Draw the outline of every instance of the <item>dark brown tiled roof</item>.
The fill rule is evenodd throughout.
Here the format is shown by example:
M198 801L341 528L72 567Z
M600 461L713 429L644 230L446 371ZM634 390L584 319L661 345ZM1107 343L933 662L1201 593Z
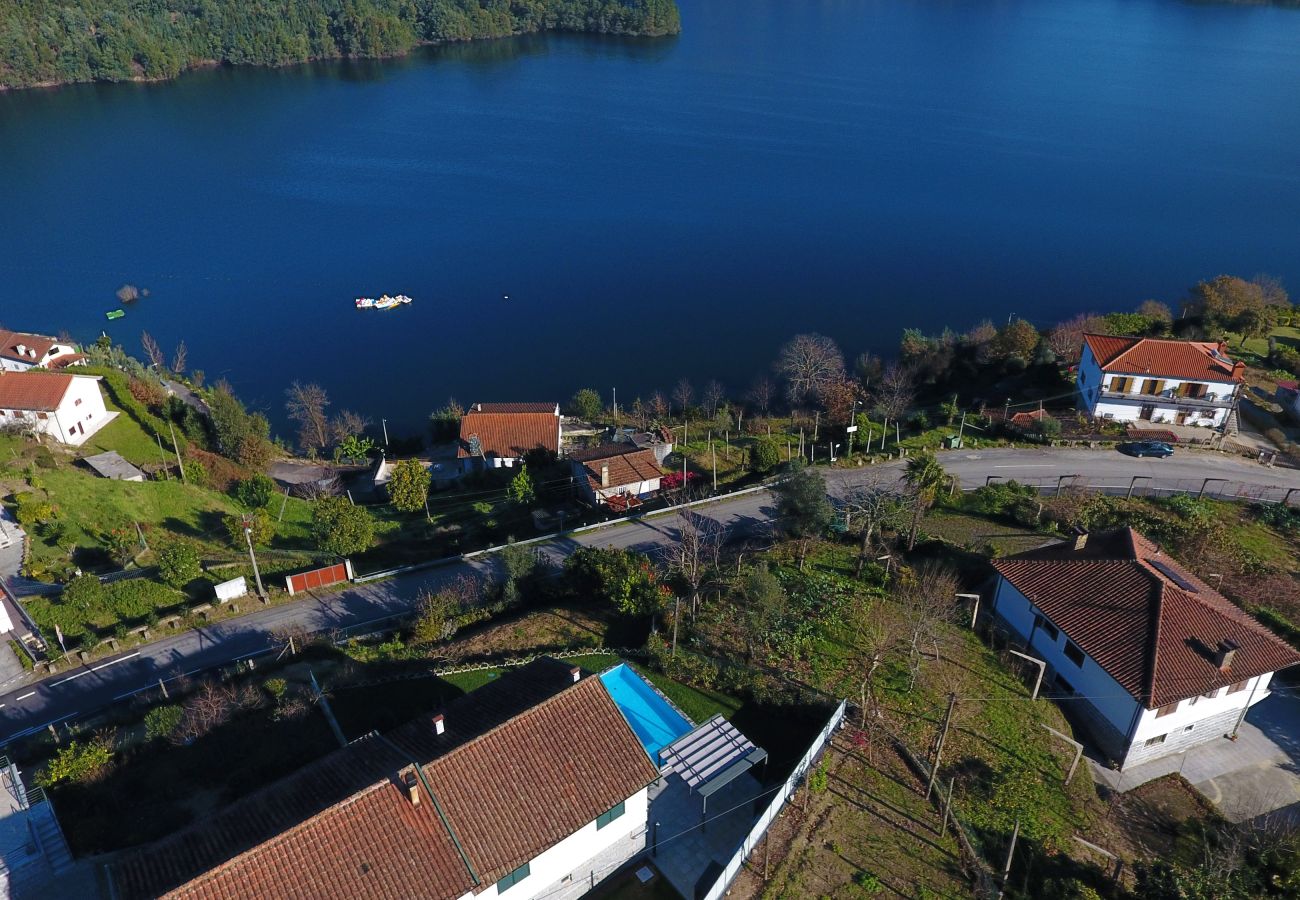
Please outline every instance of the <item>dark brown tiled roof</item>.
M1072 542L1057 543L993 562L996 570L1129 693L1152 709L1259 675L1300 663L1300 653L1131 529L1121 528L1089 535L1085 548L1075 551ZM1213 662L1214 650L1227 638L1239 646L1230 670L1222 673Z
M1244 380L1244 365L1236 364L1226 356L1226 345L1218 343L1085 334L1084 340L1103 371L1116 373L1223 382L1240 382Z
M0 409L8 411L19 410L48 412L56 410L72 383L73 375L42 372L0 372Z
M489 457L518 458L539 446L557 454L559 450L559 420L556 404L534 403L474 404L461 419L459 439L458 458L468 458L472 455L469 450L471 437L477 437L483 454Z
M581 467L591 486L596 489L601 489L601 470L603 466L609 466L609 489L632 485L662 477L663 473L656 460L652 449L630 449L626 444L569 454Z
M436 734L432 715L407 724L385 737L369 735L189 828L125 858L113 867L118 894L126 900L162 895L207 900L232 897L289 898L347 897L452 899L482 889L646 786L659 775L598 677L585 677L574 685L568 664L543 658L453 702L444 709L445 734ZM412 806L398 779L415 762L425 765L419 806Z
M60 343L57 339L46 336L28 333L16 332L0 329L0 356L18 360L31 364L37 364L55 344ZM17 348L20 344L30 350L34 350L36 355L25 354L19 355Z

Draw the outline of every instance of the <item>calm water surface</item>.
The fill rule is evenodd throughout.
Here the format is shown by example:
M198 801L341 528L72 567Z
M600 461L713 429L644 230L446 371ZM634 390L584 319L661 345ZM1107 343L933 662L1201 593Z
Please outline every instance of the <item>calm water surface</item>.
M432 50L395 62L196 72L168 85L83 86L0 96L0 323L91 338L104 328L134 350L144 328L168 347L185 338L192 365L230 379L250 402L280 419L284 387L295 378L324 383L336 404L414 426L445 399L551 399L589 384L626 402L688 376L699 383L715 376L742 391L790 333L814 328L836 336L849 351L892 349L903 326L962 328L1013 312L1042 323L1078 310L1127 308L1150 296L1174 300L1195 280L1222 272L1278 274L1300 293L1300 12L1263 7L1196 5L1169 0L805 0L684 0L681 38L646 42L559 35ZM117 323L102 318L124 280L153 291ZM410 293L416 305L387 313L353 311L353 296Z

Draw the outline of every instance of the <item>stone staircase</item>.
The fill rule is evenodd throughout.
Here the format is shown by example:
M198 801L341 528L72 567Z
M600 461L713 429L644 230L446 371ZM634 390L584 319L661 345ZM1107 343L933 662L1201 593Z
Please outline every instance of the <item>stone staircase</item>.
M1238 411L1235 404L1230 410L1223 427L1223 432L1225 436L1232 436L1239 433Z

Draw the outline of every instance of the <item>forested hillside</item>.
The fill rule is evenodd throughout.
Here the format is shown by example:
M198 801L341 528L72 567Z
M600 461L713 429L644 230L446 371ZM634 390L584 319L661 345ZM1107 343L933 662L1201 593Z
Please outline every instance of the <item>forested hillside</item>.
M25 0L0 2L0 87L19 87L60 82L169 78L192 66L210 62L275 65L318 58L396 55L422 42L468 40L547 30L649 35L675 34L681 28L675 0Z

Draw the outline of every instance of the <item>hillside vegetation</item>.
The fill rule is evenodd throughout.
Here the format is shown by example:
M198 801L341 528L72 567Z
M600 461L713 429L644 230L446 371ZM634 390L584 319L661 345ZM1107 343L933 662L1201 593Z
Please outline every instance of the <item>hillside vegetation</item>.
M207 63L278 65L314 59L395 55L427 42L461 41L551 30L620 34L659 35L678 33L681 26L675 0L57 0L33 0L29 2L0 4L0 89L67 82L170 78L189 68Z

